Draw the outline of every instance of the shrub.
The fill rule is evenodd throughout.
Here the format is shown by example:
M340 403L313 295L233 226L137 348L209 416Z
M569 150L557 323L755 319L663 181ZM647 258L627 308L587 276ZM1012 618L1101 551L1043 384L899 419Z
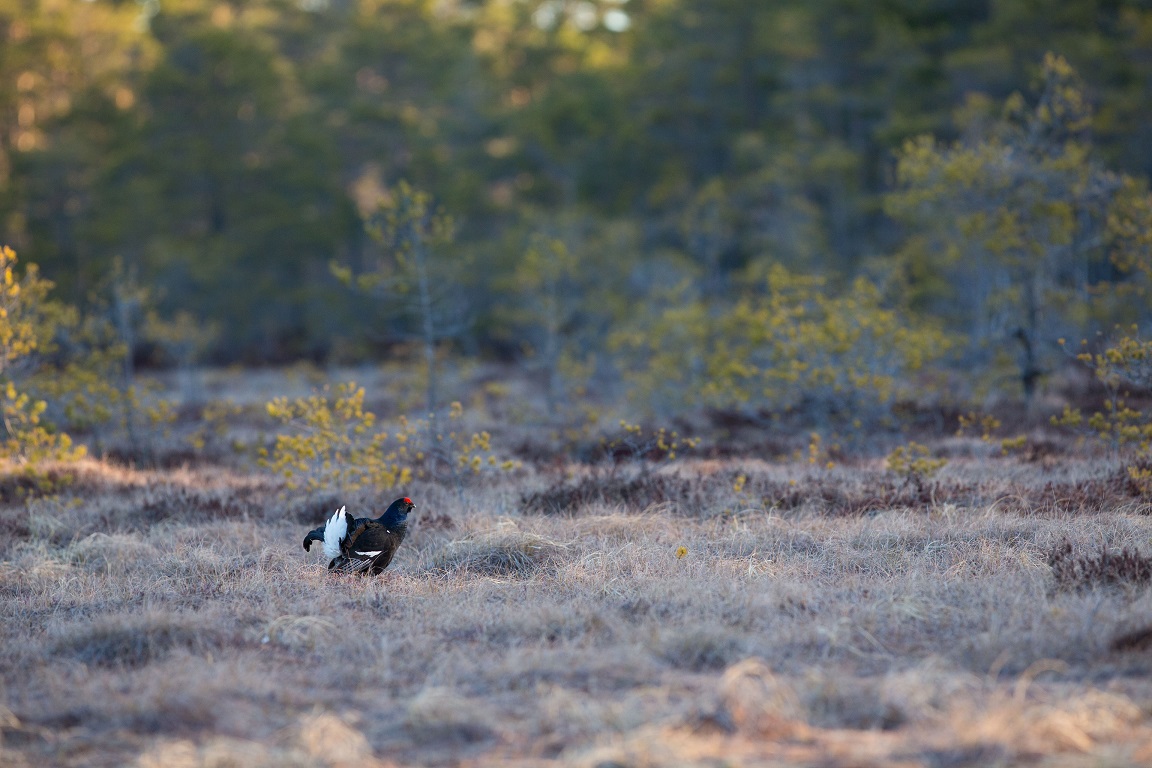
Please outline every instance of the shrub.
M283 477L290 490L301 488L313 492L329 488L344 493L370 487L391 488L407 484L415 477L424 477L434 468L446 468L455 479L488 471L513 469L518 465L509 460L499 460L492 451L490 433L452 429L464 418L461 403L453 403L449 411L448 430L433 429L428 421L399 416L395 431L390 433L378 428L375 414L364 409L365 390L350 381L294 401L278 397L266 405L268 414L292 430L276 436L272 451L260 449L260 465Z
M633 461L641 461L646 460L656 462L663 460L671 461L675 459L678 451L693 449L699 445L701 439L680 436L679 432L662 427L645 430L640 424L632 424L622 418L619 423L620 431L615 436L605 437L600 441L605 454L617 462L628 460Z
M926 481L930 479L943 467L947 464L947 459L939 458L933 458L929 449L923 445L915 442L911 442L904 446L898 446L886 457L886 461L888 469L903 479L906 484L910 484L922 489Z
M948 349L951 340L929 323L911 323L898 308L889 307L876 285L860 277L838 296L829 291L825 278L795 274L776 264L768 269L765 292L751 292L738 301L717 308L679 296L673 304L638 327L613 335L612 348L628 353L630 364L627 374L638 400L666 407L700 404L720 408L801 410L821 419L834 418L857 425L887 417L896 400L913 397L912 375Z
M0 456L15 462L25 472L37 472L40 465L47 461L71 461L82 457L86 450L81 446L75 446L68 435L58 432L41 419L48 404L17 388L16 376L27 373L35 364L34 353L45 351L63 310L59 306L48 302L47 297L54 284L40 277L35 264L28 264L22 277L15 274L16 254L11 248L3 245L0 249L0 382L4 388L0 406L0 423L4 436L0 443Z
M1131 479L1143 496L1152 496L1152 472L1147 463L1152 456L1152 414L1132 405L1131 392L1135 390L1146 392L1152 388L1152 341L1140 339L1138 326L1132 326L1120 334L1099 353L1082 352L1076 358L1091 367L1097 379L1105 388L1105 398L1102 408L1086 418L1079 409L1066 407L1060 416L1052 418L1052 424L1087 431L1101 444L1110 447L1115 453L1126 452L1133 458L1126 468Z
M171 322L162 321L153 307L159 297L136 280L134 272L117 258L92 295L88 311L82 316L73 309L62 312L57 323L55 353L29 380L29 387L49 402L48 417L72 431L89 431L94 448L100 452L113 452L131 463L155 460L158 448L156 437L167 437L177 415L172 403L159 397L160 383L137 375L133 361L140 347L173 348L180 345L179 337L204 333L186 314ZM181 364L190 365L191 346L181 356Z
M1001 421L993 415L972 411L967 414L961 414L958 418L959 425L956 435L961 438L970 432L979 433L982 441L991 442L993 432L1001 427Z
M193 450L202 455L219 455L225 453L225 445L235 419L243 414L243 408L231 400L208 402L201 410L197 429L187 438ZM243 452L247 446L239 440L234 440L227 446L234 452Z
M895 257L908 280L909 300L967 336L958 353L971 380L990 387L1012 368L1025 398L1031 400L1051 365L1051 339L1063 328L1077 328L1127 311L1124 289L1100 290L1089 264L1125 272L1149 253L1138 227L1148 222L1146 196L1136 180L1107 170L1095 160L1087 129L1094 119L1083 81L1064 58L1048 52L1040 64L1040 89L1032 103L1019 93L1005 100L1000 119L974 121L954 143L927 136L910 138L896 154L895 189L884 197L885 212L908 229L909 236Z
M277 435L271 455L263 448L260 452L260 465L285 478L288 489L304 488L310 492L330 487L346 493L371 485L389 488L409 482L413 475L414 457L407 444L416 430L405 422L391 440L388 433L376 429L376 416L364 408L364 389L350 382L292 402L285 398L276 398L267 405L268 415L293 429L290 433Z
M545 489L524 494L521 498L521 507L528 513L570 515L578 512L587 505L598 502L610 505L618 505L633 511L642 511L657 504L672 504L677 506L694 507L693 501L700 500L701 490L699 481L659 474L648 474L628 478L612 477L608 478L586 477L574 483L563 482Z
M1062 544L1049 553L1048 560L1059 591L1080 591L1100 587L1111 587L1129 585L1144 586L1152 582L1152 558L1126 548L1114 553L1103 547L1095 554L1088 554L1076 551L1070 541L1064 540Z

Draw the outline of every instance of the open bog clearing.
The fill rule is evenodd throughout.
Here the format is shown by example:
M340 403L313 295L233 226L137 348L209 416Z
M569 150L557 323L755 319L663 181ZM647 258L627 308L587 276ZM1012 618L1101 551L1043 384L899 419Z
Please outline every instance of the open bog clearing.
M531 464L461 484L417 479L402 489L417 502L407 538L389 569L377 578L329 575L321 557L300 548L303 535L342 502L360 514L378 514L397 495L394 489L337 495L289 493L267 473L206 464L152 471L84 461L71 485L43 497L8 483L0 518L0 762L7 766L326 766L330 765L839 766L1135 765L1152 763L1152 523L1122 465L1100 456L999 457L951 438L949 463L928 482L902 482L873 458L815 467L806 460L684 458L603 468Z

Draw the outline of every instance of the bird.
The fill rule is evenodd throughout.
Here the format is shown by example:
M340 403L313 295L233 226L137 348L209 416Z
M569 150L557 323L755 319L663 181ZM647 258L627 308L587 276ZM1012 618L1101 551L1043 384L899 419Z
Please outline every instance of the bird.
M387 568L407 532L407 515L416 507L410 498L404 497L394 501L379 518L355 518L343 506L335 512L322 525L311 531L304 537L303 548L308 552L313 541L322 541L324 555L330 559L328 567L330 571L335 571L377 575Z

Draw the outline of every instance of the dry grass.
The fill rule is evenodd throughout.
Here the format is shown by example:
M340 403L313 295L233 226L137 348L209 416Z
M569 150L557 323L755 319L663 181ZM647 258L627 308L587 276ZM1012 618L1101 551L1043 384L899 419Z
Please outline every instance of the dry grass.
M457 540L448 543L446 547L436 553L428 569L431 573L460 574L464 576L479 576L528 578L557 563L566 546L540 535L511 530Z
M62 660L74 660L90 666L110 668L138 667L163 659L176 649L199 655L221 650L229 642L226 633L222 633L214 620L198 620L167 612L139 614L106 615L67 630L52 644L51 655Z
M1152 763L1152 595L1146 565L1152 542L1150 509L1110 462L1059 451L1041 461L968 453L953 443L951 463L925 488L899 482L870 460L829 470L739 457L689 460L642 473L624 466L599 485L587 468L542 466L464 488L425 482L403 490L419 503L409 539L379 579L331 575L299 540L339 500L332 496L284 499L274 483L238 468L125 469L90 461L78 468L76 483L56 497L0 494L0 764L17 766L389 766L393 765L832 766L1138 765ZM356 507L378 508L395 494L383 490L346 501Z

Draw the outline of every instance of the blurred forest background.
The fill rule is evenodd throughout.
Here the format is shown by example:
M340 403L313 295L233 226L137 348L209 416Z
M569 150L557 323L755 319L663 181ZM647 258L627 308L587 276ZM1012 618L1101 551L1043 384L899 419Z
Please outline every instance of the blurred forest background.
M130 365L358 363L424 351L433 356L512 361L537 369L552 404L588 389L626 384L648 410L670 412L689 403L745 410L800 409L818 416L884 417L903 399L928 396L966 404L994 395L1033 399L1089 338L1094 351L1147 318L1152 210L1152 3L1140 0L250 0L0 0L0 238L51 282L61 309L54 324L56 365L115 343L127 348Z

